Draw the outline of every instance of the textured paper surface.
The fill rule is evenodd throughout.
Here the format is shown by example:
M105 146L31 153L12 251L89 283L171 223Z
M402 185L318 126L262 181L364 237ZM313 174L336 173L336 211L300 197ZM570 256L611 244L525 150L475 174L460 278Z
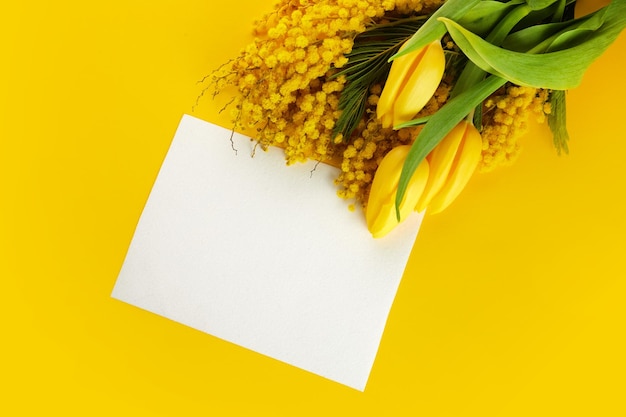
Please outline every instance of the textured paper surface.
M310 163L286 167L282 150L274 149L264 152L259 148L251 158L254 145L248 138L237 134L230 143L230 131L186 115L182 119L140 219L112 295L118 299L231 342L362 391L375 358L386 320L421 220L416 214L385 238L376 240L368 234L362 214L350 212L345 201L337 198L333 182L338 170L327 165Z

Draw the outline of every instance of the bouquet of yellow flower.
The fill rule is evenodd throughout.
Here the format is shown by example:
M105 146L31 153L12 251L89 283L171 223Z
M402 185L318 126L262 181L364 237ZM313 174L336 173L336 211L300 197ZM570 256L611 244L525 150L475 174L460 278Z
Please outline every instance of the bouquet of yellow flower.
M261 147L282 146L288 164L311 159L336 165L341 169L336 181L339 196L364 208L367 226L374 237L384 236L413 212L438 213L451 204L477 170L484 172L514 161L520 149L518 141L531 117L550 125L557 152L567 152L565 91L578 86L587 67L609 47L626 25L626 0L613 0L609 5L585 16L574 17L576 0L280 0L273 10L254 24L255 39L238 56L209 75L203 91L224 92L229 85L238 89L231 103L234 130L249 131Z

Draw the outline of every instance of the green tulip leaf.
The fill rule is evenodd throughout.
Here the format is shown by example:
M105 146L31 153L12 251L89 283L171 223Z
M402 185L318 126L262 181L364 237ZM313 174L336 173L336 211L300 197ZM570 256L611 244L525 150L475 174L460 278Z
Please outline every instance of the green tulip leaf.
M463 26L472 32L482 36L488 34L505 16L513 8L518 5L526 3L526 0L512 0L506 3L498 1L485 0L479 3L467 12L458 22Z
M528 17L521 22L518 29L522 29L546 22L557 22L562 20L564 13L562 2L556 2L548 7L538 10L533 10L528 16ZM565 6L572 5L574 4L576 0L565 0Z
M507 49L519 52L528 52L539 53L552 52L569 48L581 43L585 41L591 33L601 28L606 19L607 7L583 17L577 19L564 22L542 24L529 27L513 33L506 38L502 46Z
M440 18L455 42L466 56L483 70L508 80L518 85L557 90L565 90L573 88L579 85L586 70L611 44L617 37L626 25L626 0L613 0L607 8L604 23L600 28L592 32L584 43L562 50L540 54L512 51L493 45L450 19Z
M530 7L522 1L521 4L518 4L501 19L486 37L487 41L498 46L504 40L514 27L530 13ZM456 81L455 85L450 94L451 99L465 90L470 86L482 80L487 74L484 70L473 62L469 61Z
M555 3L555 10L552 16L552 22L559 22L563 20L564 15L567 3L567 1L565 0L559 0L559 1Z
M532 10L541 10L546 8L559 1L560 0L526 0L526 3L530 6Z
M448 0L438 9L430 17L422 26L407 42L405 48L390 58L390 61L408 53L418 50L431 43L443 37L446 32L446 28L444 24L438 20L439 16L457 20L461 18L476 5L482 0Z
M545 40L557 35L560 32L571 26L573 21L569 21L565 22L560 22L556 23L542 24L531 26L513 33L508 36L503 43L502 47L509 50L520 52L526 52L532 49Z
M604 24L608 8L605 7L592 14L587 16L587 19L582 19L580 23L574 27L570 27L562 33L557 34L554 39L548 40L545 51L548 52L553 52L570 48L586 41L593 33L601 28Z

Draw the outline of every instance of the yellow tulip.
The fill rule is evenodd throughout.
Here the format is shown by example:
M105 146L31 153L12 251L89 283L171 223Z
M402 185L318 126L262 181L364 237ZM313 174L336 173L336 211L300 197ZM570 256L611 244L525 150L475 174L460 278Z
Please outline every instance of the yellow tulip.
M395 203L397 187L402 169L411 145L402 145L394 148L385 155L376 172L371 186L366 213L366 220L368 229L374 238L380 238L387 234L401 222L405 220L413 211L427 183L429 170L429 165L426 159L422 161L412 176L403 199L399 207L400 221L397 220Z
M430 165L430 173L428 182L415 208L416 211L420 212L427 208L430 215L441 211L451 204L464 188L476 169L480 160L482 148L482 139L480 134L473 124L467 121L462 121L454 128L445 137L426 158Z
M434 94L442 79L445 67L445 58L441 42L437 40L421 49L402 56L394 60L377 105L377 116L381 121L383 127L392 127L413 119L416 115L427 103Z

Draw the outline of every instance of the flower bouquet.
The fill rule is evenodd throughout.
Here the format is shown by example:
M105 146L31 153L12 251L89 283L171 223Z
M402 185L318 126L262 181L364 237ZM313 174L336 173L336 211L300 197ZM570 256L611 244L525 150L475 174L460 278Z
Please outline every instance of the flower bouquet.
M384 236L415 211L435 214L449 206L462 191L475 172L487 172L514 161L520 150L519 140L531 118L550 124L556 152L567 152L566 91L579 85L587 67L609 47L626 25L626 0L612 0L609 5L584 16L575 16L576 0L280 0L274 9L254 24L255 39L240 54L205 78L203 92L224 93L233 87L237 90L229 104L234 130L250 132L260 147L279 146L284 149L288 165L311 159L335 165L341 169L336 181L339 196L350 201L349 208L363 207L369 232L376 238Z

